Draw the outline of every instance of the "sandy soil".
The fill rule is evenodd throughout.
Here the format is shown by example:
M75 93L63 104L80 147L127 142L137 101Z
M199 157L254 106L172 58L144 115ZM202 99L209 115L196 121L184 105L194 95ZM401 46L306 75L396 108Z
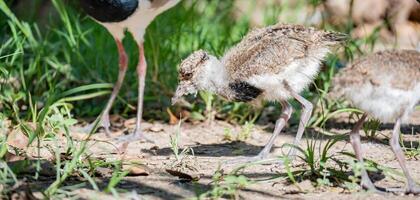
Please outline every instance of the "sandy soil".
M136 175L127 176L117 187L128 191L120 197L124 199L182 199L195 197L198 191L211 188L212 177L219 166L227 173L236 166L223 163L226 161L241 157L256 155L261 149L271 135L271 129L256 124L252 129L250 137L244 141L226 141L226 132L230 131L233 136L241 131L242 127L215 120L212 124L205 123L195 124L185 123L180 126L180 140L178 145L182 148L191 147L194 151L194 156L186 157L184 162L196 169L190 169L190 175L201 177L195 182L182 181L177 177L170 174L166 171L174 164L175 159L170 146L170 136L175 134L178 129L178 125L168 125L164 123L144 123L143 130L149 136L155 140L156 144L133 142L126 146L124 154L118 154L125 148L110 142L101 142L105 138L102 132L95 135L89 145L88 150L91 154L91 158L95 157L104 160L124 159L128 161L135 161L141 163ZM279 178L250 185L239 192L239 199L312 199L316 198L329 199L416 199L420 198L412 195L392 194L380 195L364 191L352 192L339 187L314 188L307 180L298 185L306 191L300 192L297 187L284 180L284 178ZM388 144L382 140L390 136L392 125L383 125L377 139L369 142L365 137L362 146L367 158L375 161L382 165L393 169L400 170L399 166ZM253 166L245 169L242 173L257 180L267 179L285 172L283 168L274 163L263 165ZM409 125L402 129L405 141L412 141L416 148L420 138L420 112L416 112ZM405 187L405 180L401 178L394 178L379 174L375 174L375 185L382 187ZM85 188L72 191L81 198L92 199L114 199L111 194L100 193L92 190L87 183ZM285 143L292 143L294 136L295 128L287 128L276 141L272 155L282 155L280 146ZM343 133L348 132L352 125L342 120L327 126L327 130ZM420 181L420 161L413 158L406 162L415 180ZM345 150L352 152L351 146L346 140L336 144L331 153ZM318 142L324 143L328 136L323 136L315 131L307 129L308 138L313 138ZM103 178L98 178L99 185L106 185L112 172L104 170ZM132 120L120 122L120 126L132 127ZM308 139L304 138L300 146L305 146ZM71 181L79 182L85 180L72 178ZM116 135L120 134L126 130L119 130ZM299 165L299 161L294 164Z

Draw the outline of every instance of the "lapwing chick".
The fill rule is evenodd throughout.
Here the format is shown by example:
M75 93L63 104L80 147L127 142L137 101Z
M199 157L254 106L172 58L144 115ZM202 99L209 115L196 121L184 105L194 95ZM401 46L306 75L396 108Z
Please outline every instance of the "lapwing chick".
M344 69L334 78L333 82L334 86L332 95L343 96L356 107L365 112L355 125L350 134L350 140L355 152L356 157L359 162L363 163L362 151L359 132L368 115L383 122L393 122L395 123L390 142L391 147L400 165L407 180L407 193L419 193L420 189L416 185L407 168L404 153L401 148L399 142L400 126L409 116L414 109L416 104L420 102L420 53L414 50L394 50L392 51L383 51L369 55L356 61L350 66ZM367 172L363 169L361 177L361 185L366 189L376 190L376 188L368 176Z
M288 101L290 99L296 99L302 106L302 115L294 144L298 144L311 115L313 105L299 94L303 90L312 82L319 70L322 59L326 57L332 46L346 40L346 35L339 33L322 31L298 25L277 24L272 26L254 30L247 34L242 41L228 51L220 60L204 51L200 50L193 53L180 64L179 75L180 83L171 102L175 103L184 95L201 91L208 91L219 95L231 101L250 102L262 100L277 101L282 105L282 113L276 124L274 132L262 151L255 157L245 160L252 161L266 158L270 151L276 138L289 119L292 113L292 108ZM295 152L290 152L289 156L293 157Z
M110 137L110 129L109 112L122 85L127 69L128 58L122 43L126 31L130 32L133 36L139 48L139 59L137 67L137 76L139 81L138 86L138 97L137 114L136 127L133 134L119 138L120 141L130 141L144 139L150 141L141 130L141 125L146 72L147 66L144 54L144 49L143 44L145 31L148 26L156 16L176 5L181 0L80 0L80 3L85 12L109 31L115 40L119 54L119 72L117 81L112 91L111 96L100 117L100 126L104 128L107 136ZM93 128L93 124L88 126L89 131Z

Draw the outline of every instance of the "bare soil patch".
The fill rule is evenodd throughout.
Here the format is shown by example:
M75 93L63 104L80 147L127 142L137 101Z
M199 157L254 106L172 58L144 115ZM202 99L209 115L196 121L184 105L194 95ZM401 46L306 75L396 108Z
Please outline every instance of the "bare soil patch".
M140 164L133 167L133 165L127 166L131 173L119 183L117 188L125 190L121 197L123 199L183 199L196 197L199 193L211 189L212 177L220 166L226 173L233 169L235 165L223 164L226 161L240 157L256 155L263 147L271 134L271 129L256 124L252 129L250 137L243 141L226 141L228 131L234 136L242 131L243 127L226 123L221 121L215 121L211 124L205 123L193 124L187 123L181 124L179 146L183 148L191 147L195 155L187 157L184 161L193 168L186 170L186 175L193 177L196 181L189 181L183 180L168 171L176 161L170 145L170 135L174 136L180 127L159 122L144 123L143 130L149 136L156 141L156 144L133 142L127 145L124 154L120 154L123 147L106 139L103 133L95 134L88 144L88 151L92 158L96 158L104 160L115 160L122 159ZM389 194L381 195L363 191L354 192L338 187L328 187L316 188L308 181L304 181L298 184L304 191L282 178L268 180L285 172L284 167L274 164L258 165L247 168L241 173L255 180L262 180L239 191L239 198L244 199L312 199L316 198L333 199L418 199L418 196ZM384 124L374 140L364 138L362 147L365 153L365 158L370 159L384 166L400 171L399 166L385 138L390 137L392 125ZM420 112L416 112L408 126L403 127L404 139L405 143L417 147L420 140ZM405 178L389 177L379 173L372 176L377 186L384 187L405 187ZM78 197L88 199L114 199L112 194L94 191L87 183L85 187L73 191ZM296 131L295 128L287 128L276 141L272 155L282 155L281 146L286 143L292 143ZM349 132L352 124L344 117L334 122L327 125L327 130L341 133ZM312 138L323 145L329 136L323 135L314 130L308 129L306 138L302 140L301 146L305 147L307 141ZM420 162L414 156L406 162L415 180L420 180ZM98 173L103 173L100 177L95 179L100 187L106 186L113 171L103 167ZM35 182L27 181L27 186L22 186L23 190L28 187L41 187L52 182L47 173L41 175L45 176L45 182L39 181ZM352 152L351 145L346 141L340 141L333 148L332 153L344 150ZM82 182L88 183L83 177L73 177L68 180L73 183ZM123 121L120 123L130 126L130 121ZM77 133L73 133L75 138L84 136ZM54 141L43 143L44 148ZM122 134L125 130L117 131L115 135ZM44 155L48 158L48 151L44 150ZM298 166L302 163L297 161L294 166Z

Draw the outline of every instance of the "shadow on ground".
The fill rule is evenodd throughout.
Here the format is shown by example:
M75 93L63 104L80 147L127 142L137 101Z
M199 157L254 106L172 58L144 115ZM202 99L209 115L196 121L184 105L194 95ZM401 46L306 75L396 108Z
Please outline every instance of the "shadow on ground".
M155 172L148 176L127 176L114 187L120 194L122 198L126 199L139 198L132 195L140 195L140 197L145 197L155 199L184 199L188 196L190 198L194 196L198 196L203 193L212 189L212 185L203 183L201 180L207 180L208 183L212 178L211 176L203 176L200 181L185 182L178 179L163 172ZM56 179L53 162L42 160L41 166L51 170L50 172L46 171L47 174L42 173L35 179L35 172L30 169L29 171L22 171L18 177L20 181L16 184L10 184L6 187L11 189L6 192L8 199L36 199L43 198L41 192L45 191ZM113 197L111 193L104 193L112 177L95 177L95 181L99 191L96 191L82 175L78 173L73 173L60 188L59 195L66 193L68 197L74 195L79 199L94 199L101 198L106 196L105 200ZM13 169L24 167L22 170L28 169L38 160L22 160L7 163ZM281 195L278 195L263 191L250 189L246 189L245 192L250 192L257 193L261 196L269 198L285 198ZM268 179L274 177L277 173L253 173L249 176L253 178ZM181 195L175 191L182 190L186 195Z
M220 157L224 156L228 157L245 156L250 156L257 155L263 148L263 146L258 146L254 145L241 141L236 141L234 142L230 142L210 144L201 144L190 146L194 151L194 156L201 156ZM145 153L149 153L161 156L166 156L173 155L173 152L170 147L166 148L159 149L155 151L147 149L141 150Z

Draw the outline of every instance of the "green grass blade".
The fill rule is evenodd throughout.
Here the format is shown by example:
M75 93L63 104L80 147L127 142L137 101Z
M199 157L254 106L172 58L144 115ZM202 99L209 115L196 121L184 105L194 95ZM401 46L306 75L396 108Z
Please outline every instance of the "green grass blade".
M88 180L94 190L99 191L99 188L96 183L90 175L89 177L89 174L82 169L79 170L79 171L84 177L84 178Z
M81 95L70 97L64 98L59 101L61 102L68 102L79 101L93 98L109 94L112 93L109 91L98 91L100 92L96 92L88 94Z
M70 90L64 92L59 96L61 97L65 97L78 93L85 92L90 90L107 89L111 89L113 88L113 84L105 83L100 83L98 84L94 84L86 85L74 88Z
M29 40L32 44L37 44L37 41L36 41L28 24L20 22L9 8L4 1L5 0L0 0L0 9L12 22L13 23L17 25L22 32Z

